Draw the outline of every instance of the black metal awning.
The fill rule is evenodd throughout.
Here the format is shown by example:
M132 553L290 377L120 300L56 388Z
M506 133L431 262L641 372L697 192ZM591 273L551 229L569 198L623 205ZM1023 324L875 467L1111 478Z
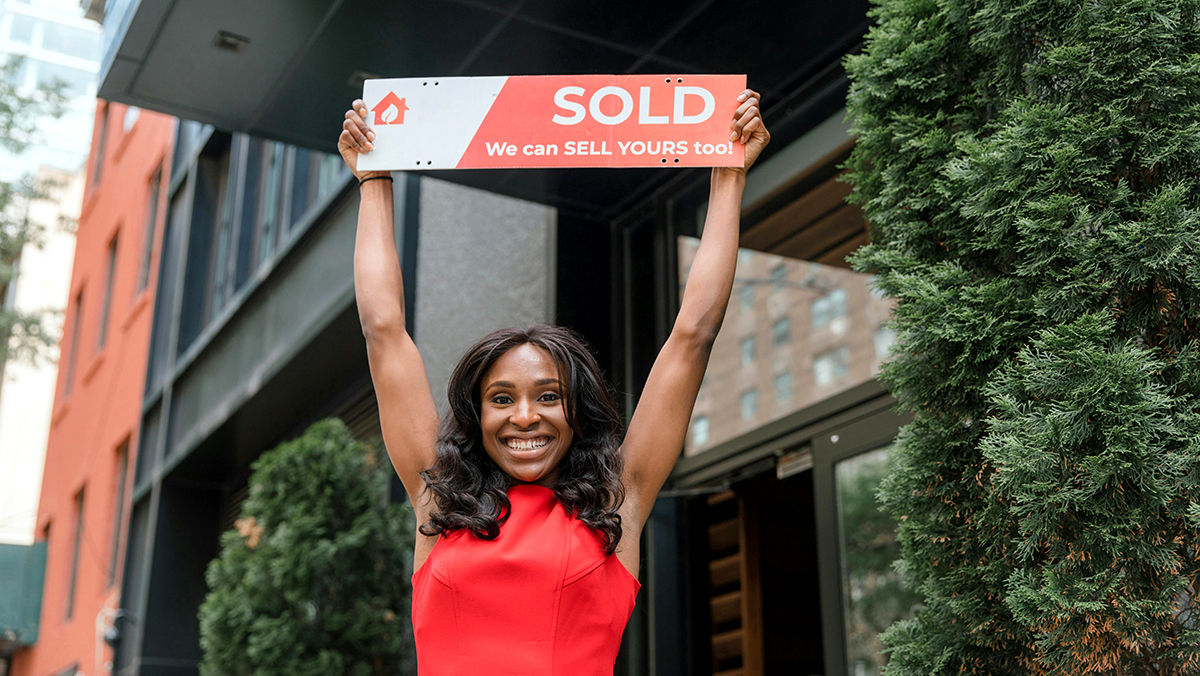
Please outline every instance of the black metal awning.
M777 150L843 106L845 86L841 57L860 43L868 25L866 0L762 0L736 3L713 0L403 0L139 0L112 3L105 21L108 39L99 92L100 97L322 151L333 152L344 111L361 92L362 77L456 76L595 73L747 73L750 86L760 91ZM653 170L487 170L438 174L449 180L549 204L588 217L612 219L678 174Z

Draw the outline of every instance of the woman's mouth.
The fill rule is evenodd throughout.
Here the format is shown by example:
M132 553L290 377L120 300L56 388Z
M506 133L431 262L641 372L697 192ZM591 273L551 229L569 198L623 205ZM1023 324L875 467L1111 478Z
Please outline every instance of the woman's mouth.
M511 450L520 451L532 451L540 449L547 445L551 441L551 437L539 437L530 439L518 438L508 438L504 440L505 445Z

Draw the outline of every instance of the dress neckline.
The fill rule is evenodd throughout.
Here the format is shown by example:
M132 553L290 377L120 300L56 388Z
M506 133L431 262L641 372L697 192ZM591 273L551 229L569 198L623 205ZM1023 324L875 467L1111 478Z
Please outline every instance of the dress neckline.
M539 484L533 483L517 483L510 486L508 490L511 490L515 488L536 488L549 491L554 493L554 489Z

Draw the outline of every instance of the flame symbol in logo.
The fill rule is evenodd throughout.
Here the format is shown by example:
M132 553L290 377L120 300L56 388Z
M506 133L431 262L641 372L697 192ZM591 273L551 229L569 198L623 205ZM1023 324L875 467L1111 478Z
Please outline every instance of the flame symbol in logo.
M380 124L391 124L393 120L395 120L399 113L398 109L394 104L390 104L382 113L380 116Z

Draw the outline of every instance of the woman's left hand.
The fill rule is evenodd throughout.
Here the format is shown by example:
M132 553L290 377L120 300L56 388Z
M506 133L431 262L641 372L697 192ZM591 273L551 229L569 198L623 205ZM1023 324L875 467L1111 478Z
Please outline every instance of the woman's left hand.
M748 89L737 97L740 104L733 116L731 127L730 141L740 141L745 145L744 160L744 166L739 171L743 174L750 169L763 149L770 142L770 134L765 127L761 117L760 104L760 95L755 91Z

